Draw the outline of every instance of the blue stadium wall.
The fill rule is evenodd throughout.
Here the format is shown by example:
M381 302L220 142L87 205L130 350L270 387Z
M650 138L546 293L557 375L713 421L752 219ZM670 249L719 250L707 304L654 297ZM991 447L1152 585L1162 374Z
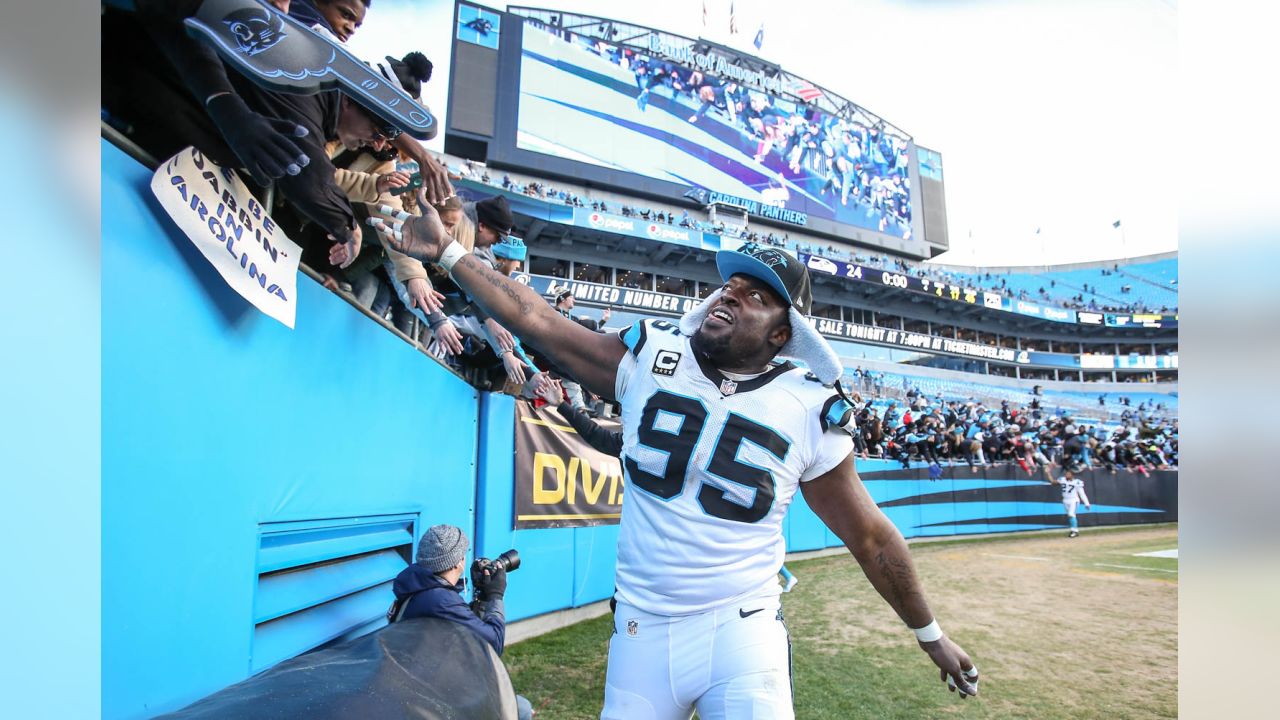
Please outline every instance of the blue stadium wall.
M406 561L424 527L445 521L471 530L477 553L492 556L515 546L524 560L507 597L512 621L605 599L611 594L616 527L513 531L514 400L506 396L481 394L307 278L299 280L297 328L291 331L257 312L229 289L151 198L148 170L105 141L102 146L102 508L102 681L104 718L142 718L174 710L302 652L376 629L391 598L390 579ZM1066 526L1053 488L1006 467L974 476L961 467L932 482L924 471L878 462L858 463L872 494L907 537L1024 530ZM1176 473L1159 473L1151 482L1125 474L1086 480L1096 512L1081 514L1083 525L1176 520ZM790 551L821 549L840 544L797 496L784 527Z

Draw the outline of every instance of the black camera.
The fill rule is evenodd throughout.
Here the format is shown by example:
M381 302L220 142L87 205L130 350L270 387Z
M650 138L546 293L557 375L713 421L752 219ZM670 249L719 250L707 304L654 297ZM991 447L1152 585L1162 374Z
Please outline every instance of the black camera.
M477 564L481 572L488 570L489 574L494 574L499 570L507 572L512 572L516 570L520 567L521 561L518 551L512 549L503 553L493 560L481 559L477 560Z

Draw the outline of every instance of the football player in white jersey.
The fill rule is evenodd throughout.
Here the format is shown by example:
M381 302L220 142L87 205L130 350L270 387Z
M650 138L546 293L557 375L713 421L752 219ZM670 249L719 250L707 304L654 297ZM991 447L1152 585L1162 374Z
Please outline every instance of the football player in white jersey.
M531 289L510 280L451 240L427 202L423 217L398 216L394 224L371 222L393 249L442 267L485 310L593 392L619 400L622 412L627 499L623 506L617 553L615 633L611 641L602 720L688 720L695 710L705 720L736 718L793 718L789 643L775 578L786 552L780 526L796 490L851 551L874 587L905 622L949 686L963 697L977 694L978 673L968 655L938 628L903 538L870 497L854 469L851 437L832 422L846 411L834 384L842 369L833 351L802 315L812 303L807 271L796 259L777 250L753 245L716 254L724 285L676 324L647 319L618 334L597 334L561 316ZM778 355L804 360L809 370L773 360Z
M1083 502L1087 510L1091 508L1091 504L1084 490L1084 481L1076 477L1074 468L1067 468L1063 477L1055 479L1050 476L1050 482L1059 486L1062 494L1062 501L1069 520L1070 528L1068 537L1073 538L1079 536L1076 510L1079 503Z

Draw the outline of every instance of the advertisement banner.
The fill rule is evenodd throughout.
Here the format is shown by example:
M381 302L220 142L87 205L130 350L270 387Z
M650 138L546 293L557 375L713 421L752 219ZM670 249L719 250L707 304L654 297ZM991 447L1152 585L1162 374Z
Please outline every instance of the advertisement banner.
M831 338L868 341L879 344L896 346L912 350L941 352L968 357L981 358L1012 363L1025 364L1032 362L1032 354L1028 351L975 343L961 340L824 318L813 318L813 324L820 334Z
M634 310L681 316L701 302L696 298L616 286L537 275L520 274L513 278L518 282L527 285L544 297L551 299L564 289L570 290L577 301L598 304L620 309Z
M993 345L826 318L816 317L809 320L819 333L833 340L864 341L878 345L922 352L940 353L1023 365L1075 369L1177 369L1177 356L1147 356L1081 355L1008 348ZM539 275L519 274L514 278L550 300L564 289L569 289L578 301L660 316L680 316L692 309L701 301L696 298Z
M550 406L535 409L531 403L520 401L516 403L514 496L514 529L584 527L619 523L624 486L621 466L618 458L601 453L587 445L560 414ZM622 429L615 423L598 421L617 430Z
M296 278L301 249L282 232L233 170L218 166L189 146L161 165L152 177L151 189L162 207L229 286L264 313L293 329L296 315Z

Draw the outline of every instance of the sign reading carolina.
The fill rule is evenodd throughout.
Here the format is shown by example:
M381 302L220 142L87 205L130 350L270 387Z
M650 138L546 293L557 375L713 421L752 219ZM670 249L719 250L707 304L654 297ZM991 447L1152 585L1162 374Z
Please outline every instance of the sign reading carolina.
M516 406L515 505L515 528L560 528L615 524L619 522L624 486L621 466L617 458L593 450L552 407L535 408L529 403L518 400Z
M230 287L263 312L290 328L294 327L296 312L296 278L301 249L282 232L233 170L216 165L193 148L187 148L160 166L152 178L151 188L163 208Z

